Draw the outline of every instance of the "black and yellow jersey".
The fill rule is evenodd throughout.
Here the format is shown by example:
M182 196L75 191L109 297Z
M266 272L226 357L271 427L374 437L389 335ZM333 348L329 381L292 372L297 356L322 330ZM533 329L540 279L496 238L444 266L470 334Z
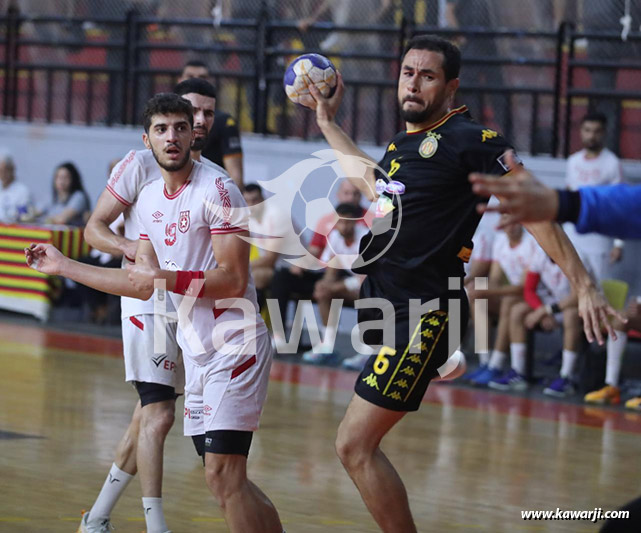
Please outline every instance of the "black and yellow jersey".
M403 276L403 286L412 287L411 294L419 298L436 297L447 291L448 278L464 276L463 262L469 258L472 237L480 220L475 206L485 200L473 193L468 177L471 172L506 174L504 154L511 147L500 134L473 121L464 106L453 110L437 122L423 130L399 132L390 142L379 165L393 181L379 196L376 213L383 218L375 219L372 231L361 240L361 256L355 265L358 272L374 275L382 269ZM392 228L381 233L376 225L388 223ZM380 190L385 186L379 181ZM358 267L361 260L365 266Z

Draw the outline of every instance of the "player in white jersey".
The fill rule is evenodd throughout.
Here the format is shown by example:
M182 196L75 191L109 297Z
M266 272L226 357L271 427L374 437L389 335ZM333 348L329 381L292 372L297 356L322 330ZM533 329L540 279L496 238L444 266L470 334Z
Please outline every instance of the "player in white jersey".
M568 158L566 173L566 185L568 189L575 191L581 187L620 183L623 179L621 163L617 156L604 146L604 142L607 125L606 116L600 113L588 113L581 121L580 135L583 149L573 154ZM622 258L623 241L595 233L581 234L576 232L573 225L568 225L566 230L586 266L590 268L598 281L604 279L609 263L618 261Z
M110 514L118 499L134 475L139 471L148 533L167 531L161 500L163 450L165 437L174 422L175 394L182 391L184 384L184 369L175 338L176 326L169 300L165 313L159 312L155 320L165 328L168 338L172 340L164 353L153 353L154 302L124 297L121 301L124 357L127 381L134 383L140 396L129 427L118 446L114 463L99 495L89 512L83 516L79 533L102 532L109 524ZM139 231L135 211L138 195L147 182L161 178L160 170L151 150L132 151L115 166L105 190L99 199L85 230L86 240L96 249L109 253L123 254L123 265L133 262L138 242ZM190 101L194 109L194 130L196 135L191 152L192 158L199 160L201 150L212 127L216 93L212 85L203 80L180 83L175 89ZM126 222L124 236L114 233L108 226L122 213ZM219 171L223 170L212 162L202 161Z
M94 267L65 258L51 245L33 245L26 251L27 263L43 272L59 274L105 292L146 299L153 295L155 282L162 281L165 289L169 291L177 309L179 324L177 337L186 361L186 405L197 416L187 419L185 427L187 434L198 431L206 433L206 478L209 488L220 504L230 530L234 533L282 533L282 527L277 512L267 497L247 478L246 463L253 432L256 428L265 397L271 358L269 335L259 313L249 267L249 243L238 236L247 236L247 209L239 190L224 173L212 170L191 159L189 149L192 137L192 106L176 94L160 94L151 99L145 110L145 143L152 151L161 168L162 179L149 182L140 194L138 219L142 227L134 265L127 265L127 271Z
M487 290L483 290L467 286L471 309L475 300L482 299L488 299L488 311L497 315L498 319L497 332L493 349L491 355L482 348L478 350L480 365L477 371L467 376L470 382L477 386L487 386L490 381L499 377L506 359L509 346L509 318L512 307L522 299L523 283L525 272L535 245L534 239L519 224L507 226L504 232L499 233L496 237L493 244L492 257Z
M559 378L555 380L543 391L548 395L565 396L574 392L571 379L577 357L577 352L581 331L576 298L571 292L569 281L558 266L551 260L540 246L536 245L530 258L524 285L524 301L517 304L511 309L510 324L510 339L511 367L504 376L489 383L489 387L501 390L522 390L528 387L524 377L526 370L526 341L527 331L538 328L548 332L563 326L563 347L562 366Z

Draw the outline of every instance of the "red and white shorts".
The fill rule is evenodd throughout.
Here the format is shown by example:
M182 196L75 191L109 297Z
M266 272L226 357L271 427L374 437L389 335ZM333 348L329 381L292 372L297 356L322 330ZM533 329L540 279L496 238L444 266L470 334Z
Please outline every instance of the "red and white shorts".
M221 430L254 431L259 427L259 420L267 394L267 389L272 359L272 348L269 334L265 332L256 338L256 355L247 355L243 345L239 346L238 354L226 354L218 357L213 356L211 361L202 366L197 366L186 357L185 362L186 377L184 415L184 432L186 436L201 435L209 431Z
M123 318L122 323L123 349L125 365L125 378L127 382L136 381L161 384L174 387L176 393L182 393L184 389L185 379L184 367L181 352L178 346L176 338L177 322L161 315L157 315L154 323L154 314L144 314ZM159 336L155 340L155 333Z

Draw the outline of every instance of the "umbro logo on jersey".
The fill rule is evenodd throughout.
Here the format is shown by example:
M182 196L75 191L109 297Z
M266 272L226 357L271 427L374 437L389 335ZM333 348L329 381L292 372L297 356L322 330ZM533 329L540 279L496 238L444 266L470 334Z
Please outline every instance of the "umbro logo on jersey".
M163 213L159 211L157 211L153 213L152 216L154 218L153 222L162 222Z
M160 365L167 357L166 355L159 355L161 356L154 357L152 358L152 362L157 366L155 367L159 367Z

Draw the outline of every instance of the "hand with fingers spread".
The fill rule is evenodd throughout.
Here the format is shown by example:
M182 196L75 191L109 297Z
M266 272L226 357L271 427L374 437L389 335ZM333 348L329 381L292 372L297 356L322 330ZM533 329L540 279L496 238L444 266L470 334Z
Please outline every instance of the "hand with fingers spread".
M624 323L628 322L626 316L613 308L594 284L580 289L577 293L579 314L583 321L584 330L586 337L589 342L594 342L595 338L600 345L604 344L603 326L612 339L616 341L617 337L609 317L616 318Z
M40 244L32 244L27 248L25 248L25 258L28 266L40 272L51 275L61 275L63 263L66 259L62 253L51 244Z
M307 106L316 111L317 122L320 127L329 123L333 122L340 106L344 92L345 87L341 73L337 71L337 84L336 89L333 95L329 97L323 97L320 91L309 77L306 77L309 91L314 101L313 106Z
M500 200L500 204L493 206L483 205L479 206L479 212L489 212L494 211L511 215L501 225L499 229L514 223L548 221L554 220L558 211L558 193L542 184L529 172L515 161L514 152L507 152L506 157L508 168L511 172L509 177L501 177L475 173L471 174L469 179L473 186L473 191L482 196L496 195Z

